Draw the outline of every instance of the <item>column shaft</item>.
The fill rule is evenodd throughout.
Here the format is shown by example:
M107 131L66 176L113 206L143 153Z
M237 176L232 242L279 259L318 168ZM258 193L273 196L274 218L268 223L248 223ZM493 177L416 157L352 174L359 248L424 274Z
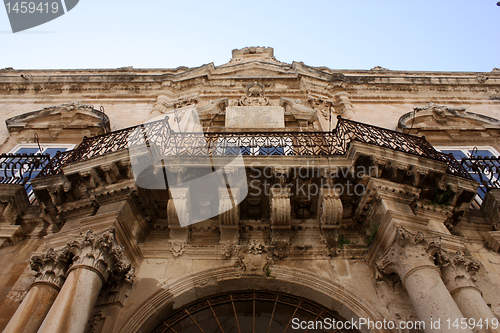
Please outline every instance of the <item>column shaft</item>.
M20 305L4 330L3 333L17 333L21 332L26 333L36 333L45 318L56 298L58 294L58 288L49 284L38 283L32 286Z
M71 270L58 296L37 333L84 333L88 321L91 315L103 283L102 278L98 273L83 266L79 266Z
M468 287L455 290L452 294L453 298L466 319L473 318L477 324L482 318L483 329L479 326L473 329L473 332L478 333L485 332L500 333L500 327L496 329L493 329L491 324L495 317L493 313L484 300L479 289L472 287ZM486 318L489 325L488 329L486 328L485 323Z
M405 282L405 286L419 319L425 322L425 332L430 332L434 333L443 332L455 333L457 330L453 327L449 327L447 321L449 318L452 324L457 318L459 323L463 317L461 312L448 291L440 275L435 268L427 267L420 267L406 276ZM464 333L473 331L465 329L460 331ZM438 327L436 321L441 322Z

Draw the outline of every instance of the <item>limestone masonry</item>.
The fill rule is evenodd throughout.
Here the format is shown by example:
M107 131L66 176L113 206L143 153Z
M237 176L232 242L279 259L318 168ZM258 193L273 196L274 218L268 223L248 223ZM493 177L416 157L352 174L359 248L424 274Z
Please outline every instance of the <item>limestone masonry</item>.
M309 66L301 62L285 63L274 58L272 47L250 47L234 50L228 63L216 67L213 63L194 68L35 70L0 69L0 332L17 333L295 332L335 332L326 324L334 320L344 325L337 332L500 332L500 68L485 73L395 71L378 66L368 70L342 70Z

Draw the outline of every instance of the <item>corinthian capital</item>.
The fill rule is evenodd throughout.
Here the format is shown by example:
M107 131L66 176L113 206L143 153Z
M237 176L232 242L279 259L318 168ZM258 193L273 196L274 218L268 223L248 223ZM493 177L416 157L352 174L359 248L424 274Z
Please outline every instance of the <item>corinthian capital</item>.
M440 238L435 238L429 237L420 232L414 233L408 231L399 225L396 230L396 236L392 244L386 253L381 256L376 262L377 267L381 272L386 274L397 273L404 284L407 276L417 269L426 267L431 268L436 268L434 261L434 256L441 247L441 242Z
M467 256L462 252L457 252L454 254L442 250L439 251L437 256L439 265L441 269L443 280L451 294L460 289L467 288L476 288L475 281L472 277L480 268L480 263L476 259Z
M45 283L50 284L59 289L61 288L65 280L66 273L70 262L70 251L69 246L65 246L65 247L56 251L50 247L44 254L36 254L31 257L30 262L31 269L36 272L35 277L35 281L32 283Z
M92 230L88 230L84 235L81 235L69 243L73 256L73 264L70 270L80 267L87 268L94 271L101 277L103 284L110 278L117 281L125 279L128 281L132 279L133 272L131 264L126 258L122 247L117 244L115 236L115 229L111 227L107 229L103 232L95 235Z

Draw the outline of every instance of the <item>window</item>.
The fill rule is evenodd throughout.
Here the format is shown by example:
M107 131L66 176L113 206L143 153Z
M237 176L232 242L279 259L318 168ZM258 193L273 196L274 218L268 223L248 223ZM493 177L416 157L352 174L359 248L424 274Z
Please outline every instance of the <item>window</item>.
M491 147L485 146L480 147L441 147L435 148L445 154L452 154L459 163L461 162L462 158L468 158L472 156L477 157L496 157L500 156L497 150ZM482 184L479 174L468 169L469 172L473 179L480 183L478 190L478 194L475 199L475 206L479 207L482 203L486 194L487 190L485 184ZM490 175L485 175L489 178L490 178ZM497 181L494 178L493 181Z
M13 148L8 154L3 156L0 160L0 183L7 184L24 184L30 203L34 202L35 198L30 180L34 178L38 175L48 162L48 158L41 158L42 155L49 155L50 158L54 157L58 151L64 152L74 147L74 145L62 144L46 144L42 145L32 144L20 144Z

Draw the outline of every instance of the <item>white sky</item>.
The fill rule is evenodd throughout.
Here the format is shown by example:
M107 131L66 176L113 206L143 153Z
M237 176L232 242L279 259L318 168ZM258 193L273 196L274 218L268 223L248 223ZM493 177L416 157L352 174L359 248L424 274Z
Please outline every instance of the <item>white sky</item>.
M173 68L179 66L193 67L212 62L219 65L229 61L232 49L248 46L273 46L276 59L286 62L301 61L310 66L325 66L335 69L369 69L378 65L395 70L461 71L490 71L495 67L500 67L500 7L496 5L497 0L432 0L364 1L360 0L340 1L276 1L231 1L81 0L74 9L57 19L26 31L13 34L5 10L0 7L0 68L11 67L16 69L89 68L114 68L128 66L139 68Z

